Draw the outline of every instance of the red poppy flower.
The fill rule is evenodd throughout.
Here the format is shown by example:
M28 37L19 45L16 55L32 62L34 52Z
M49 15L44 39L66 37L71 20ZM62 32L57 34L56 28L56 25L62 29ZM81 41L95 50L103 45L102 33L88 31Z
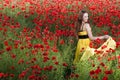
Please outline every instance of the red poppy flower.
M75 77L78 78L79 76L79 74L75 74Z
M97 8L95 7L97 6L93 5L89 7L91 11L92 10L95 10Z
M34 75L30 75L29 78L29 80L32 80L36 78L36 76Z
M16 55L15 54L11 54L12 59L15 59L16 57Z
M6 49L6 51L11 51L12 50L12 46L7 46Z
M18 62L18 64L20 64L24 63L24 60L22 59L21 58Z
M60 40L60 44L63 45L65 43L64 40Z
M105 76L101 79L104 80L108 80L108 76Z
M0 77L1 79L4 75L5 74L0 72Z
M101 69L99 67L95 70L95 74L99 74L101 71Z
M99 64L104 67L106 65L102 62Z
M90 71L90 76L94 75L95 73L95 71L93 70Z
M8 46L8 41L6 39L4 42L5 47L6 46Z
M108 74L112 74L113 72L113 70L107 70L103 73Z
M52 60L56 60L56 56L52 56Z
M19 78L24 78L26 74L26 71L23 71L20 75L19 73Z
M67 67L69 65L67 63L63 63L63 66Z
M53 63L56 65L60 64L59 63L58 61Z
M10 77L14 77L15 75L14 74L10 74Z

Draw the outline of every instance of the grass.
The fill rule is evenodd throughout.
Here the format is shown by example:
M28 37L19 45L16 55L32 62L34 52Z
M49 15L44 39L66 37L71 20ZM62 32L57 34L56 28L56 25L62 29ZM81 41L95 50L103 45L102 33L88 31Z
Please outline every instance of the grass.
M109 80L120 80L120 76L119 78L120 73L119 69L120 64L119 62L119 58L115 58L120 55L120 48L118 47L114 53L108 55L107 57L105 56L100 60L98 56L97 55L90 57L90 59L89 60L81 61L75 65L73 65L74 54L76 49L77 41L74 36L63 36L59 37L54 35L56 29L55 28L56 23L48 26L53 27L47 32L52 33L52 35L46 34L48 33L45 34L44 30L45 25L41 26L40 25L41 29L39 33L35 28L36 24L32 21L39 16L35 13L27 18L24 17L25 15L24 11L21 15L15 16L18 12L22 12L21 11L20 9L16 9L12 12L10 8L5 8L1 13L6 15L6 16L10 17L14 20L13 25L17 22L20 23L20 28L13 29L8 26L2 26L2 23L0 23L0 28L7 29L7 32L3 32L5 31L3 30L0 31L0 73L4 73L4 76L0 77L1 80L33 80L32 77L35 79L36 78L39 80L43 79L44 80L95 80L96 77L97 79L98 80L102 80L104 76L108 77ZM99 36L105 34L101 31L103 30L108 31L109 29L108 27L104 27L100 28L94 25L91 25L93 33L96 37L99 33ZM109 70L113 70L113 73L109 74L105 74L105 71ZM92 70L96 71L91 77L90 71L93 71ZM39 34L38 33L42 34L42 38L35 36ZM67 27L61 26L60 29L68 29ZM8 23L12 24L12 19L8 20ZM31 29L29 30L25 32L24 33L24 28ZM4 41L8 41L8 45L6 46ZM62 39L64 42L63 44L59 44ZM111 36L112 36L112 32L108 32ZM74 40L74 43L70 42L70 40ZM71 7L73 6L68 5L67 8ZM33 36L30 35L33 30ZM7 51L6 48L10 49L12 50ZM101 68L101 71L97 71L99 67L100 70ZM106 66L101 65L102 62ZM73 16L73 13L68 14ZM30 37L30 40L25 40ZM48 39L53 37L53 40ZM1 20L4 20L3 16ZM15 41L19 41L16 43L15 45ZM13 74L15 76L10 76ZM27 10L28 12L29 14L29 10ZM43 47L39 46L42 45ZM71 29L73 28L68 28ZM15 35L17 34L18 36ZM56 43L54 42L57 41Z

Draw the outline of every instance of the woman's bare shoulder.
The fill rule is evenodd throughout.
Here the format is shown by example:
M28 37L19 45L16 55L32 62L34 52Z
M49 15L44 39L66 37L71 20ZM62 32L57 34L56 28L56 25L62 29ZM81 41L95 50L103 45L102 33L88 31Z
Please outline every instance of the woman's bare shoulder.
M85 23L86 26L90 26L90 24L89 23Z
M85 27L90 29L91 28L89 23L85 23Z

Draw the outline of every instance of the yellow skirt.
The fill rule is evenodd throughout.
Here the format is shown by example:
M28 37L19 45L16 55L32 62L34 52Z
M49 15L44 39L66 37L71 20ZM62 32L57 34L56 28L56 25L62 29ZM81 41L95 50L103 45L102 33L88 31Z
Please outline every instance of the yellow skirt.
M84 39L79 39L77 45L76 49L75 56L73 63L74 64L78 62L79 62L81 56L83 51L87 48L87 45L88 47L90 43L90 39L88 38Z
M98 49L91 48L89 47L90 41L89 39L84 40L86 39L80 40L78 42L77 47L75 55L75 60L74 58L73 64L75 64L77 62L89 59L89 57L90 57L96 54L97 52L94 51L100 51L103 53L99 55L103 56L106 52L107 50L111 49L115 50L113 49L116 49L116 43L112 38L111 36L110 38L106 40L106 42L101 45ZM80 51L83 46L85 49L83 53L82 57L79 57L81 53ZM103 47L106 46L105 48Z

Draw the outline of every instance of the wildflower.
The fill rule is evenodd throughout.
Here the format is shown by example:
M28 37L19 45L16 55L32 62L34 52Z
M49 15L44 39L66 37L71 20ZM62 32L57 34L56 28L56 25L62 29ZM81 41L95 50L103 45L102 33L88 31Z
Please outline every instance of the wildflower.
M100 48L103 49L107 48L107 46L105 45Z
M53 63L56 65L58 65L60 63L57 61Z
M43 62L47 62L49 59L49 57L48 56L44 56L43 61Z
M6 49L6 51L11 51L12 50L12 46L7 46Z
M12 59L15 59L16 57L16 55L15 54L11 54Z
M76 75L72 73L70 75L71 79L72 78Z
M49 50L50 48L50 46L48 45L46 45L46 49Z
M60 44L63 45L65 43L64 40L60 40Z
M100 67L98 67L95 71L96 74L99 74L101 71Z
M32 80L36 78L36 76L34 75L30 75L29 78L29 80Z
M22 59L21 58L18 62L18 64L20 64L24 63L24 60Z
M25 77L26 73L26 71L23 71L20 75L19 73L19 78L21 78Z
M5 74L0 72L0 77L1 79L4 75Z
M4 28L0 28L0 31L4 30L2 29Z
M53 52L57 52L59 51L55 48L57 47L54 47L52 48Z
M14 74L10 74L10 77L14 77L15 75Z
M6 46L8 46L8 41L6 39L4 42L5 47Z
M54 68L53 67L51 64L48 68L49 72L50 71Z
M22 50L26 47L23 46L21 46L20 49Z
M102 62L99 64L104 67L106 65Z
M79 76L79 74L75 74L75 77L78 78Z
M52 60L56 60L56 56L52 56Z
M113 70L107 70L103 73L108 74L112 74L113 72Z
M95 4L94 6L93 4L91 7L90 5L90 10L95 10L96 8Z
M31 63L33 63L38 60L36 58L32 58Z
M94 75L95 73L95 71L93 70L90 71L90 76Z
M34 48L44 48L44 46L40 44L36 44L35 43Z
M95 67L95 64L92 64L92 67Z
M63 66L67 67L69 65L67 63L63 63Z
M44 56L48 56L49 52L47 51L43 53Z
M108 76L104 76L102 80L108 80Z

